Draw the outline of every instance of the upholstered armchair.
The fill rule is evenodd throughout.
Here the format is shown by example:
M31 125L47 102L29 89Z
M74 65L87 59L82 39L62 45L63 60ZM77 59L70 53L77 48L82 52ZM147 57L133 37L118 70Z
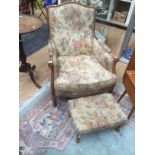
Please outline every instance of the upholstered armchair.
M68 3L64 3L60 5L56 6L48 6L47 10L49 29L49 40L48 47L50 60L49 61L49 66L51 69L51 83L52 99L55 107L56 105L56 97L75 98L93 95L113 90L116 80L116 76L111 72L114 70L115 60L110 51L109 47L104 44L103 46L98 42L94 35L95 27L95 9L92 7L84 6L84 5L72 2Z

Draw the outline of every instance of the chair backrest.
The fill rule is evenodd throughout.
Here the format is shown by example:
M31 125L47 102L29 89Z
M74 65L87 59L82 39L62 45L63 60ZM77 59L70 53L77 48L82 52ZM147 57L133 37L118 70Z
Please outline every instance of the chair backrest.
M93 42L95 21L95 8L91 7L85 6L81 4L73 2L67 2L69 3L65 3L55 6L48 6L47 9L47 13L49 28L49 39L51 40L55 47L54 47L58 55L72 55L87 54L92 51L93 46Z

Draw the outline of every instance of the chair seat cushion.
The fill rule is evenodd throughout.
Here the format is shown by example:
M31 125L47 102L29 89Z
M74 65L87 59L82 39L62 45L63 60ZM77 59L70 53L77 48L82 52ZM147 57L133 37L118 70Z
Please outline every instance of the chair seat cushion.
M59 73L57 79L55 80L55 84L56 92L67 93L71 93L74 95L75 93L75 95L80 93L80 95L83 94L90 92L94 92L102 89L102 90L110 88L115 84L116 80L116 76L110 72L108 71L103 67L100 64L96 59L94 56L84 55L80 55L76 56L60 56L58 57L59 65Z
M111 128L117 127L126 123L127 121L127 117L121 109L119 105L114 99L113 95L109 93L105 93L105 94L96 95L92 96L69 100L70 112L72 118L76 129L80 134L88 133L97 130Z

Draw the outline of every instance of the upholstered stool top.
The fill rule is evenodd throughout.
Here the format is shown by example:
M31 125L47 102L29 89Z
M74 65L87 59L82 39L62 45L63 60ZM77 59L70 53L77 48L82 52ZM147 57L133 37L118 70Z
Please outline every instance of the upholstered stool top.
M105 94L96 95L94 96L84 97L76 99L69 100L70 109L70 113L74 123L75 127L79 134L82 134L91 132L97 130L111 128L117 127L126 123L127 121L127 116L124 114L119 105L114 99L113 95L109 93L105 93Z

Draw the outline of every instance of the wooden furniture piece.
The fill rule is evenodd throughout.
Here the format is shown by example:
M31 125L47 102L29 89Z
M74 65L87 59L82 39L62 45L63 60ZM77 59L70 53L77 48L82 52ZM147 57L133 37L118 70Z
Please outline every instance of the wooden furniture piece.
M112 94L108 93L104 93L106 94L101 94L92 96L84 97L76 99L69 100L69 107L70 117L72 118L75 130L76 135L77 137L76 142L79 143L80 141L80 137L82 134L86 134L92 132L100 130L104 130L110 128L115 128L116 131L119 131L117 130L119 126L119 128L127 122L127 117L124 113L119 105L115 100Z
M20 72L28 73L31 79L35 85L39 88L41 88L41 87L35 80L33 74L33 70L35 69L35 65L31 66L31 64L26 62L26 56L24 52L22 40L22 35L28 33L35 31L41 27L42 25L42 23L38 18L31 16L21 14L19 17L19 43L20 57L21 65L19 69Z
M133 52L133 54L128 65L124 75L123 80L125 88L125 90L118 100L118 102L122 99L125 94L128 93L129 96L133 104L133 106L128 116L128 120L135 109L135 52Z
M72 98L76 98L84 96L88 96L103 93L103 92L112 91L114 86L116 82L116 76L113 72L115 63L114 62L115 59L112 54L110 48L105 45L102 47L98 41L95 37L95 8L86 6L81 4L72 2L67 2L69 3L64 3L57 6L48 6L47 10L49 29L49 40L48 47L50 60L49 62L49 66L51 70L51 82L52 98L54 106L57 105L56 101L56 97Z
M39 16L38 15L39 19L42 14L45 18L47 21L47 18L43 10L41 5L42 5L42 0L41 0L40 4L41 3L40 5L39 2L36 0L29 0L31 5L32 13L33 16L34 14L34 8L37 7L38 7L41 12Z
M75 0L73 1L78 2L86 5L95 6L96 8L96 21L100 23L106 23L112 25L117 25L125 28L128 27L129 22L131 17L131 15L133 11L135 3L135 0L92 0L94 1L88 0ZM117 20L115 20L114 20L116 16L116 14L118 14L117 17ZM119 19L121 19L124 18L123 22L120 21L122 20L118 20ZM124 13L125 11L125 15L124 17Z
M25 14L30 14L29 0L19 0L19 12Z
M111 0L111 4L112 2L113 1L114 7L113 5L113 10L110 10L113 12L113 16L111 20L113 22L121 25L121 24L128 27L129 22L132 15L132 13L134 10L135 0L115 0ZM118 12L120 14L117 17L115 16Z

